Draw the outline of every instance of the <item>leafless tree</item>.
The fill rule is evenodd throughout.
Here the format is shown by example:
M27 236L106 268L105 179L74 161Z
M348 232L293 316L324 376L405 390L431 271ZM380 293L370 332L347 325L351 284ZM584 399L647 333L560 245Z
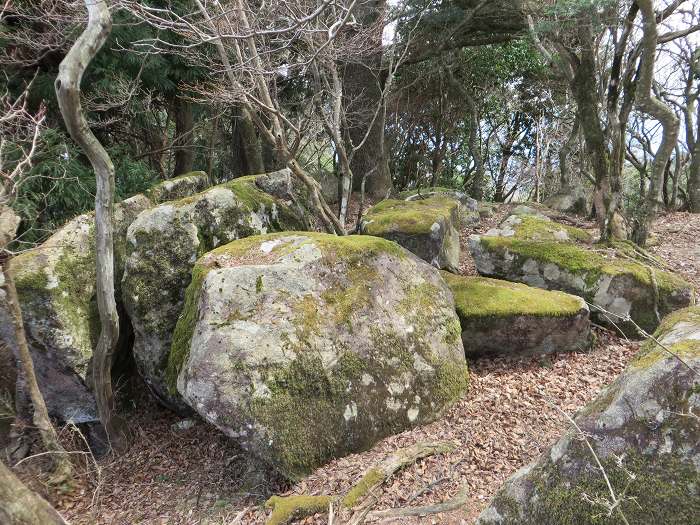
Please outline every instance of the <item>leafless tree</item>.
M80 85L84 71L105 42L111 30L111 15L106 0L85 0L88 17L88 24L61 63L55 87L60 109L67 128L71 136L86 154L95 172L97 187L95 199L97 300L101 326L100 338L93 354L93 377L97 411L110 445L117 452L124 451L127 445L126 424L115 414L114 399L111 378L111 366L119 335L119 323L114 292L113 212L115 191L115 173L113 164L107 152L92 132L83 112L80 99Z

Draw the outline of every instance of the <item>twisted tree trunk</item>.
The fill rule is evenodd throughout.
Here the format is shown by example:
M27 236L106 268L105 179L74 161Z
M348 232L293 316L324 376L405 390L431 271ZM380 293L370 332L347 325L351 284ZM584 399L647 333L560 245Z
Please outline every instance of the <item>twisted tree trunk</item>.
M640 111L644 112L660 122L662 129L662 139L653 161L652 166L650 187L640 214L635 223L633 234L633 240L641 246L645 245L653 223L663 205L664 174L672 153L676 145L680 126L679 120L673 111L652 93L652 87L658 35L656 16L652 0L636 0L642 15L643 27L641 64L637 92L637 105Z
M59 107L69 133L86 154L95 172L97 183L95 201L97 301L101 325L100 337L93 355L93 372L97 412L105 431L109 447L118 452L124 451L127 445L126 426L122 420L115 415L114 398L111 380L111 366L119 335L119 324L114 292L113 202L114 198L114 166L108 154L89 127L80 103L80 85L83 74L106 40L111 30L111 17L106 0L85 0L88 16L87 26L61 63L55 85Z

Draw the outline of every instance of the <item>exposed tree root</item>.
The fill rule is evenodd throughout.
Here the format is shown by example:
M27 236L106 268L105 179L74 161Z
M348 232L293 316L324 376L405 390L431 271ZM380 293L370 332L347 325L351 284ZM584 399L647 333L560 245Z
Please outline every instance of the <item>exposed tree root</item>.
M433 505L417 507L406 507L394 508L383 510L373 511L368 514L367 520L375 520L391 518L415 516L421 516L457 510L465 504L468 498L466 487L462 487L458 493L452 498L443 502Z
M345 495L339 496L272 496L265 505L273 511L266 525L285 525L293 521L321 512L326 512L331 508L340 508L339 519L343 513L347 515L350 511L355 510L354 514L346 521L347 525L362 523L370 515L370 511L377 501L374 492L397 472L425 457L449 452L456 448L455 442L423 442L397 451L391 454L378 464L368 469L360 480ZM442 504L432 506L436 508L445 505L446 510L454 510L449 506L458 504L457 497ZM423 511L418 514L431 513L428 507L422 507ZM412 509L389 509L390 511L405 510L409 511ZM433 512L443 512L443 510L436 510Z

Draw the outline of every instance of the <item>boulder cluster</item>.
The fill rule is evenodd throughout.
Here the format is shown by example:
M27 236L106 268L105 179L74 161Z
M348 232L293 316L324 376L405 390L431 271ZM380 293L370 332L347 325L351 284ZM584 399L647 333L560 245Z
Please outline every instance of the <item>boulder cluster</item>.
M180 413L194 412L240 444L251 456L266 461L290 479L298 478L333 458L369 448L381 438L434 420L468 388L467 359L500 354L519 355L586 350L592 342L590 317L635 335L656 329L665 314L693 305L693 289L651 256L630 244L597 245L586 231L557 221L547 209L521 206L497 228L468 240L480 276L458 276L461 225L476 223L491 210L457 191L441 188L412 191L378 203L364 215L360 234L340 237L314 231L314 218L304 206L304 193L286 170L210 186L206 174L198 172L165 182L115 206L115 262L121 331L120 354L133 356L138 372L160 403ZM29 344L51 415L63 421L88 424L97 420L91 389L90 360L99 330L95 300L94 214L74 218L36 250L17 256L12 266L20 297ZM634 419L623 405L633 388L639 397L649 378L692 377L655 346L651 346L581 423L594 431L604 414L609 422L601 431L601 456L613 458ZM527 513L541 486L557 486L564 467L585 474L585 453L562 465L560 459L581 451L574 437L553 449L552 457L511 483L515 496L507 492L482 517L483 523L511 523L511 515ZM680 435L658 434L641 444L633 461L650 461L646 454L667 447L684 451L673 462L697 461L697 451ZM659 340L673 346L682 337L693 339L681 316L660 326ZM663 410L681 410L698 400L676 391ZM536 523L548 511L546 505L529 522ZM683 314L693 319L699 314L692 309ZM670 414L660 425L676 420Z

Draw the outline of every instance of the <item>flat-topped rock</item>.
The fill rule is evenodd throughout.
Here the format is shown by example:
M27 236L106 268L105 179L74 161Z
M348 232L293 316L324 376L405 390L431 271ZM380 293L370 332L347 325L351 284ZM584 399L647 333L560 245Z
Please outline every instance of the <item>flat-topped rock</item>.
M429 187L404 191L398 194L398 198L408 201L418 200L432 197L437 195L455 199L460 203L460 217L463 225L474 225L479 223L481 217L479 212L480 208L480 203L465 192L457 189L441 187L435 187Z
M162 181L146 191L145 194L154 204L159 204L167 201L179 199L202 191L211 185L209 177L204 171L194 171L174 178Z
M591 306L592 313L598 322L613 327L618 326L631 336L640 335L633 323L623 321L627 316L644 330L653 331L663 315L695 303L693 287L676 275L663 269L659 261L632 243L592 244L590 235L585 230L557 223L546 217L527 215L509 216L499 227L479 236L470 236L469 245L479 274L526 284L544 289L564 291L584 298Z
M652 339L648 340L620 377L575 416L577 428L572 427L535 462L519 471L504 484L477 520L477 525L546 525L604 523L622 523L620 511L629 523L660 523L672 525L684 525L697 522L700 515L700 419L696 416L700 410L700 308L693 307L676 312L665 318ZM609 513L604 504L612 504L611 490L619 500L619 508Z
M467 369L452 295L437 270L391 241L364 235L341 237L324 234L290 232L251 237L223 245L200 258L193 271L185 306L176 327L168 367L168 381L201 416L234 439L251 454L267 462L290 478L297 478L333 458L369 448L381 438L436 419L467 388Z
M133 352L139 371L151 389L166 405L176 409L186 408L176 396L172 396L165 385L164 375L173 332L184 301L185 291L190 282L192 268L198 257L216 247L236 239L269 232L305 229L305 219L283 199L260 190L261 186L279 195L284 195L291 181L280 172L274 176L266 175L243 177L180 200L162 204L141 213L128 230L128 254L123 282L123 300L134 329L135 338Z
M456 272L459 264L460 245L459 241L460 205L457 200L441 195L436 195L430 198L407 201L403 200L384 200L369 209L363 218L361 228L363 234L377 236L394 241L437 268Z
M442 272L443 277L453 293L462 331L462 339L467 357L501 354L510 355L521 355L586 350L591 344L589 310L582 298L561 292L543 290L522 284L475 276L460 276Z

